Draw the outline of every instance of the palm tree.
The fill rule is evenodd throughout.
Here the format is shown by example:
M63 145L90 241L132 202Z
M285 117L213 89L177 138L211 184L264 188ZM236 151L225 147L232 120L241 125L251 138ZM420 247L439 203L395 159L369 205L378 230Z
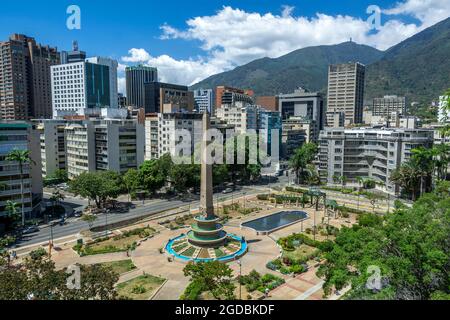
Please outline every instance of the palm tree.
M358 176L357 175L356 180L358 183L360 190L363 188L364 182L364 178L360 176Z
M303 179L303 174L308 165L312 163L316 155L318 150L317 146L313 143L305 143L301 148L296 149L295 154L291 157L290 162L290 166L296 174L297 184L300 184L302 177Z
M340 179L342 186L343 187L345 187L346 184L348 180L349 179L345 176L341 176Z
M17 214L17 209L18 203L14 202L10 200L8 200L6 204L5 208L8 213L8 216L11 217L15 217Z
M444 144L435 145L431 151L431 152L433 156L435 167L435 174L437 179L440 180L445 180L447 176L448 165L450 162L450 145L443 143Z
M432 149L427 149L423 147L421 147L412 150L412 156L410 160L412 165L416 168L420 178L420 195L427 191L426 185L426 181L432 178L432 173L434 172L435 164L433 157L433 153Z
M411 192L412 196L412 200L415 201L417 194L417 188L420 182L420 176L419 171L416 165L411 161L409 161L404 163L397 169L393 171L390 177L390 181L391 181L403 189Z
M23 188L24 190L23 174L24 169L24 165L34 163L30 156L30 151L26 150L21 150L15 149L8 154L5 159L7 161L15 162L19 164L20 175L21 185L21 204L22 222L22 226L26 225L25 224L25 214L24 195Z
M65 199L65 196L58 190L57 190L53 192L51 198L50 196L50 200L52 203L52 210L53 216L55 213L55 209L58 204Z
M51 198L50 196L50 201L53 203L53 207L60 203L59 202L64 200L65 198L65 196L58 190L57 190L53 192Z

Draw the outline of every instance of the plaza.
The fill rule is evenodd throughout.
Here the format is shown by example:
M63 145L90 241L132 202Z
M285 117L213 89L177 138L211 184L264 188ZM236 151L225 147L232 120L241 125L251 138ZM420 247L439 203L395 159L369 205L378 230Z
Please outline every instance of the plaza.
M255 196L248 196L222 202L218 207L218 216L223 217L224 208L234 206L249 209L260 209L249 214L239 214L237 210L229 212L230 219L223 226L224 231L230 234L237 234L246 239L248 246L247 252L237 261L228 262L234 276L249 274L253 270L263 274L273 274L284 279L287 282L269 293L268 299L322 299L321 280L315 274L319 263L312 261L307 271L299 275L285 275L267 268L267 263L281 256L282 250L277 243L278 239L313 228L315 216L316 223L320 222L324 216L323 210L315 211L313 207L298 207L294 204L277 205L268 201L261 201ZM147 218L138 223L111 231L111 239L136 229L149 228L155 231L150 237L142 239L133 250L81 256L73 249L76 240L69 238L67 243L55 243L55 248L52 252L52 259L59 270L74 264L84 264L88 265L110 263L116 263L130 260L134 268L121 274L117 285L130 281L144 275L150 275L164 280L160 286L146 299L163 300L179 299L189 283L189 279L183 275L183 269L186 265L187 261L172 258L164 249L165 244L182 234L186 234L190 229L191 216L195 216L199 214L198 210L181 214ZM306 212L307 218L267 234L259 234L251 228L242 227L243 223L275 214L281 211L297 211L300 210ZM345 219L332 217L329 224L338 227L351 225L345 221L355 222L355 216ZM94 235L84 231L83 241L87 244L93 242ZM174 228L175 222L182 218L186 219L185 224ZM324 240L323 236L317 234L318 240ZM42 247L48 249L47 245Z

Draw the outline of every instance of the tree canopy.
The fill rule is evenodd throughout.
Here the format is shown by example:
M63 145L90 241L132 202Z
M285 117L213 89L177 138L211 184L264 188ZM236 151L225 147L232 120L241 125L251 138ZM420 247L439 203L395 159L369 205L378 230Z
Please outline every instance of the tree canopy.
M450 264L449 254L450 244L450 184L446 182L441 182L435 192L426 194L414 203L413 207L398 206L394 212L383 217L367 214L360 217L359 223L349 228L344 227L338 234L332 249L325 254L326 261L320 268L318 274L325 278L324 290L326 294L330 294L333 287L339 290L350 284L352 288L347 297L351 299L433 299L450 295L450 279L448 275ZM382 283L380 290L374 290L366 288L366 284L371 274L368 270L369 266L376 266L381 271Z

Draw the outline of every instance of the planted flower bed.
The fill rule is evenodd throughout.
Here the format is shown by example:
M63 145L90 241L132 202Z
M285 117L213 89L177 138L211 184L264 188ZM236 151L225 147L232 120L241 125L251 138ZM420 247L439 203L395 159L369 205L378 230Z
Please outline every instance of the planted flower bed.
M272 290L285 283L285 280L281 278L271 274L267 274L262 277L257 271L253 270L249 275L239 277L240 284L245 286L248 292L252 292L256 290L261 291L259 292L265 293L266 289Z
M125 252L131 250L135 250L139 241L153 236L156 232L153 228L147 227L142 228L138 228L133 230L123 232L122 234L111 237L106 237L97 239L90 243L84 245L79 243L72 248L81 256L92 255L109 253L120 252Z
M313 260L319 260L321 252L327 250L328 246L331 242L329 241L322 242L316 241L303 234L293 234L287 237L278 239L278 243L283 250L281 258L276 259L267 263L266 267L271 270L280 272L283 274L299 274L308 271L308 261Z

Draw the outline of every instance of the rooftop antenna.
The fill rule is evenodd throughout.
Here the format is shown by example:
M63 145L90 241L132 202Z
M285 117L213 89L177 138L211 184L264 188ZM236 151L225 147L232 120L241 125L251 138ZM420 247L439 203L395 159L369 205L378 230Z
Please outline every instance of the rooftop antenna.
M351 36L349 42L352 42L352 38Z
M72 43L73 52L74 51L78 51L79 47L78 46L78 41L74 40Z

